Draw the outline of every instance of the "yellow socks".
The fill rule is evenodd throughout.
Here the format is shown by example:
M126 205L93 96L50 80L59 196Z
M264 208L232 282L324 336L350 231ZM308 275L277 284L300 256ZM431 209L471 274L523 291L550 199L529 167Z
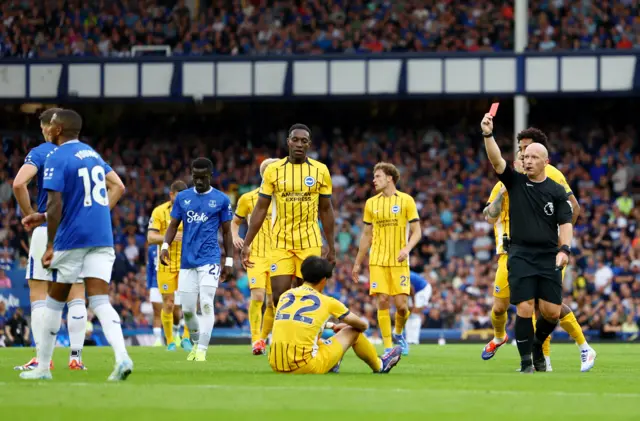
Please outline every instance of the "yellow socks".
M492 325L494 329L494 337L498 339L504 339L506 335L506 327L508 316L506 311L502 315L498 315L492 310L491 317Z
M400 315L400 312L396 310L395 319L395 334L400 335L402 334L407 321L410 315L410 311L409 310L405 311L404 315Z
M262 307L263 303L260 301L251 300L248 311L248 315L250 324L251 334L251 342L253 343L260 339L260 334L262 322Z
M273 327L274 321L274 306L268 306L265 311L263 317L262 326L261 339L266 340L271 332Z
M376 352L375 347L371 343L361 332L356 341L352 347L357 356L371 367L374 372L379 372L382 366L382 363ZM389 326L389 332L391 329ZM388 309L387 312L388 315ZM390 324L390 318L389 321Z
M173 313L165 313L164 308L161 312L161 320L167 346L173 342Z
M378 323L382 338L385 349L391 348L393 347L392 336L391 322L389 309L381 310L379 308L377 316Z
M551 335L549 335L544 342L542 346L543 353L545 357L549 357L550 355L550 349ZM537 324L536 318L535 311L532 317L532 321L534 329L534 333L536 329L536 322Z
M573 312L569 312L565 317L560 320L560 326L574 339L578 346L580 346L586 343L586 339L580 326Z
M184 326L183 339L190 339L189 329L188 328L186 324Z

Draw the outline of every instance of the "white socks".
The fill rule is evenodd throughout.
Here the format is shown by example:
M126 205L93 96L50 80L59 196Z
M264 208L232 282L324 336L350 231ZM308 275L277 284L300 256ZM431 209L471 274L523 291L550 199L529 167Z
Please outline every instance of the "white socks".
M87 314L85 302L83 299L75 299L68 303L67 325L70 339L71 359L75 358L80 359L80 354L83 348L85 337L87 322Z
M38 300L31 303L31 328L34 339L36 350L39 346L41 341L43 324L44 320L44 315L46 307L46 300Z
M38 368L42 370L49 370L51 360L55 347L57 335L61 325L62 313L65 303L56 300L48 296L46 300L46 308L44 309L43 320L41 331L41 335L40 344L37 350Z
M89 297L90 307L98 318L106 338L113 349L115 354L116 364L129 359L126 349L121 326L121 321L119 316L109 301L108 295L97 295Z
M419 344L421 323L421 319L419 315L412 314L407 321L405 326L406 336L407 343L412 344Z
M153 334L156 340L162 340L163 334L162 328L160 327L154 327L153 330Z
M198 343L198 349L206 351L208 348L215 320L214 307L214 300L217 287L207 286L200 286L200 303L202 315L201 318L201 324L200 335Z
M190 332L190 337L194 344L199 344L200 330L198 317L196 313L197 307L198 293L190 293L180 292L184 320Z
M587 351L591 349L591 348L588 343L588 342L583 343L585 344L579 345L578 344L580 351Z

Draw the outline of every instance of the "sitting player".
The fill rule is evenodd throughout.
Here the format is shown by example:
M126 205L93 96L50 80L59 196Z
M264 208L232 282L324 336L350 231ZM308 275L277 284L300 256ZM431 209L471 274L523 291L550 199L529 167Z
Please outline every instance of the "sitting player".
M325 374L336 369L348 348L353 348L357 356L370 366L375 373L387 373L399 362L402 352L402 346L396 346L383 356L378 358L375 348L364 335L369 326L366 320L350 312L340 301L322 294L326 282L332 275L332 263L315 255L305 259L300 267L304 282L302 286L290 290L283 294L278 304L272 334L272 342L269 353L269 362L274 372L301 374ZM331 315L342 322L333 327L335 334L331 339L317 341L323 330L325 322Z
M407 342L410 344L419 344L421 323L422 321L421 315L429 304L432 293L432 288L428 281L419 274L412 271L410 273L411 295L411 314L407 322L406 327Z

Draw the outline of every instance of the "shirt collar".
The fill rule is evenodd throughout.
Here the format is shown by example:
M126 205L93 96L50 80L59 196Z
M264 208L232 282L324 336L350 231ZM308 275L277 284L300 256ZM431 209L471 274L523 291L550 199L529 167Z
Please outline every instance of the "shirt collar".
M199 195L204 195L209 193L214 189L211 187L211 185L209 190L203 193L199 193L196 189L194 185L193 190L194 192Z

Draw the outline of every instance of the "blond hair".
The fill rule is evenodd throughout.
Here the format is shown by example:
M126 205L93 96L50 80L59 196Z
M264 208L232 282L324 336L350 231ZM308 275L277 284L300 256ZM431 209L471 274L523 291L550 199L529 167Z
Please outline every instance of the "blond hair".
M383 172L387 176L391 176L393 180L394 184L396 184L400 177L400 173L396 166L390 163L384 162L380 162L375 165L374 169L374 173L379 170Z
M266 169L269 165L279 160L275 158L267 158L261 163L260 168L260 172L261 178L266 170Z

